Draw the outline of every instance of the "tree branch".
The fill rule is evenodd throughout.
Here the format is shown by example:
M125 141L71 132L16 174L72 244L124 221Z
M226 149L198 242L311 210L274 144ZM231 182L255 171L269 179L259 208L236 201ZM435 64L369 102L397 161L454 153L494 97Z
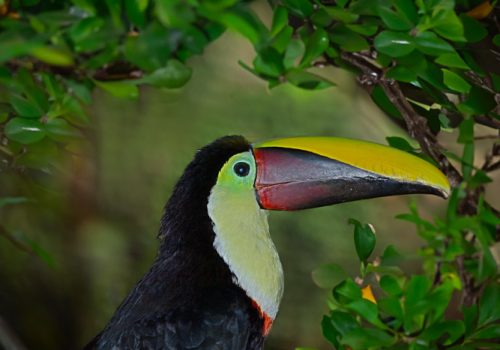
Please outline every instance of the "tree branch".
M390 100L401 114L405 122L409 135L418 141L423 151L439 164L440 169L446 174L452 186L456 186L462 181L462 177L456 168L450 163L448 159L442 152L443 147L438 142L427 126L427 120L422 116L417 113L405 97L399 84L394 80L385 78L381 69L371 62L370 58L357 53L342 52L341 58L361 70L363 74L359 80L364 88L366 84L370 86L376 84L380 85Z

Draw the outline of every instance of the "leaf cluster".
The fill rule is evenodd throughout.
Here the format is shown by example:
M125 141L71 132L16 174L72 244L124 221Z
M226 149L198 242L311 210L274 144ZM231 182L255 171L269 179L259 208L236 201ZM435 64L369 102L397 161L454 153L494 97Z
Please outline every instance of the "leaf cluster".
M354 241L360 264L360 274L354 279L347 275L342 267L336 264L325 265L313 273L313 280L322 287L334 285L328 303L330 311L322 320L322 328L325 338L337 349L351 349L355 350L376 349L494 349L500 332L500 309L498 303L500 289L496 264L490 253L495 225L500 224L500 220L484 207L475 216L460 220L448 217L446 223L437 220L433 223L421 218L413 205L409 214L402 214L399 218L416 223L419 234L427 243L420 251L420 256L423 260L424 274L407 275L399 266L406 258L397 252L393 246L388 246L380 256L370 259L376 240L374 229L355 220L350 220L354 225ZM456 263L458 257L464 258L463 264L468 273L473 276L474 287L481 288L482 295L479 304L457 306L457 296L463 292L461 265ZM476 243L464 240L460 232L466 229L477 238ZM455 211L453 207L457 202L458 189L450 202L450 213ZM475 255L481 255L480 259L474 259ZM461 310L457 316L457 307ZM435 275L439 270L439 278Z

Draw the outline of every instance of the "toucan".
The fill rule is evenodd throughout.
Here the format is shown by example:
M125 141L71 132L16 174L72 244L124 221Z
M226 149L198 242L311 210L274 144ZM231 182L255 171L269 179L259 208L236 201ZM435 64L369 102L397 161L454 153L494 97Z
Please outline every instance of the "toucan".
M154 263L121 304L103 331L92 340L85 349L204 349L249 350L263 349L265 339L276 317L283 292L283 269L269 230L267 218L270 210L300 210L367 198L413 193L432 194L446 197L449 191L448 179L435 167L421 158L390 147L368 142L334 137L302 137L278 139L252 144L241 136L227 136L218 139L198 151L178 181L166 205L159 230L160 246Z

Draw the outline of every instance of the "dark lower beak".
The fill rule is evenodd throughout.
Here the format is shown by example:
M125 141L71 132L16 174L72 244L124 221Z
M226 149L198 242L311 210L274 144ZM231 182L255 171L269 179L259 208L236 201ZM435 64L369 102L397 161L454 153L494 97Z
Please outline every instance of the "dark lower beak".
M362 199L395 195L420 193L437 195L446 197L450 188L446 178L437 168L421 159L403 151L372 143L347 139L306 137L276 140L255 145L253 151L257 166L257 173L255 187L260 205L263 209L276 210L296 210L323 206Z

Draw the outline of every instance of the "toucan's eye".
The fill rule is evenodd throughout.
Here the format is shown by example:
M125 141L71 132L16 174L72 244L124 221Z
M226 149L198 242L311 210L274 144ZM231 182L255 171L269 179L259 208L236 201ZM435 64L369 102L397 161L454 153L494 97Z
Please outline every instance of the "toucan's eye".
M248 163L244 162L238 162L234 165L233 169L237 176L244 177L248 175L250 171L250 166Z

